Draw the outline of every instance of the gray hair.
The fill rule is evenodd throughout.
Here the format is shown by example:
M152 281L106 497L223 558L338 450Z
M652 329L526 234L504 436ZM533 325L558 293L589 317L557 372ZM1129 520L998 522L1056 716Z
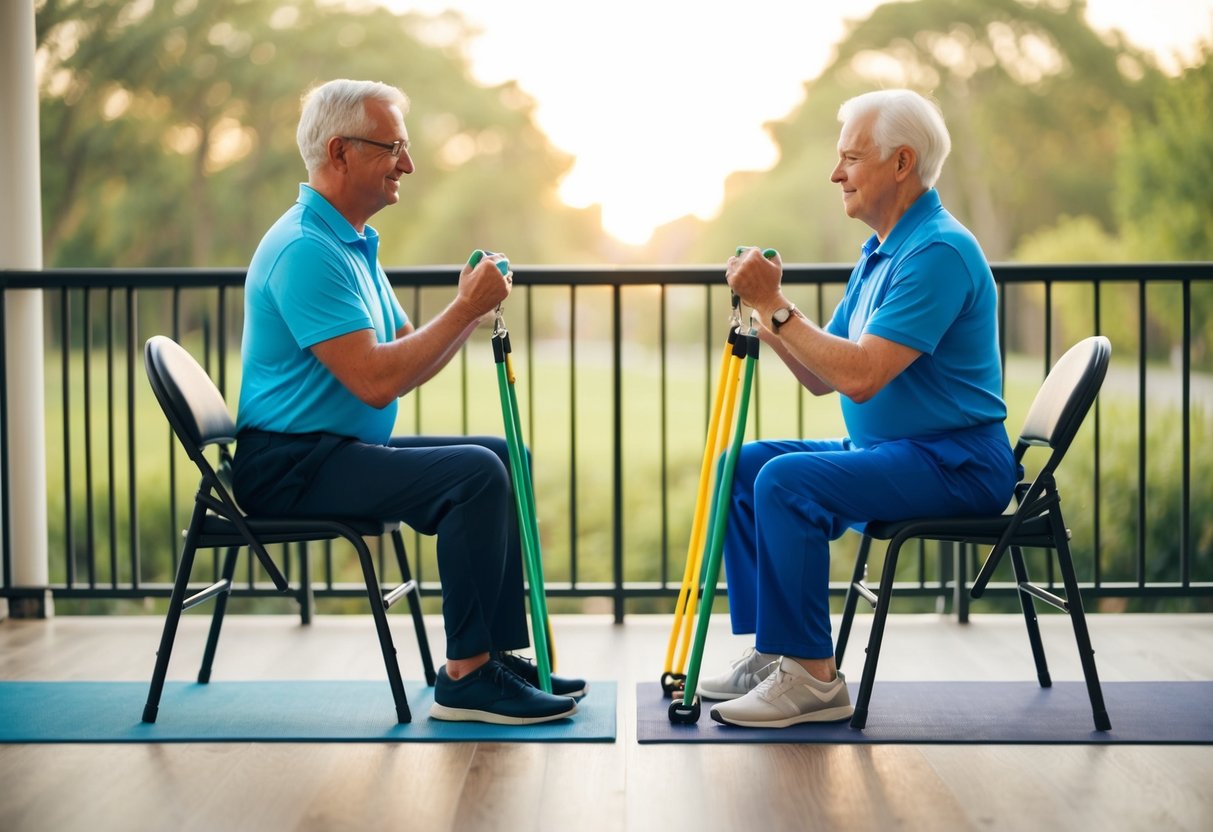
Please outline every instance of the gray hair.
M842 104L838 112L838 118L844 125L854 119L876 113L871 139L880 150L882 159L886 159L897 147L908 146L914 150L917 158L916 172L925 187L930 188L935 185L951 148L951 140L939 106L919 93L906 89L891 89L868 92L852 98Z
M381 82L340 79L327 82L310 90L303 96L302 111L297 130L297 144L309 174L320 168L327 160L327 146L329 139L335 136L364 136L375 127L366 111L365 104L367 100L378 100L398 106L403 114L408 113L409 99L402 90Z

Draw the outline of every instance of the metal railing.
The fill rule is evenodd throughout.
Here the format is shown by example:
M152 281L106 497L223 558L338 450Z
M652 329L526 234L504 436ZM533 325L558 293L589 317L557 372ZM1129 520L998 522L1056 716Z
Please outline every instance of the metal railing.
M549 596L584 610L606 599L617 621L628 611L666 610L679 588L717 357L726 333L729 302L719 267L606 268L519 267L505 313L512 331L526 437L532 448ZM1053 362L1073 341L1095 332L1113 335L1114 368L1076 446L1073 481L1063 494L1085 595L1119 604L1172 598L1203 604L1213 596L1213 470L1195 449L1213 430L1213 387L1208 326L1193 310L1213 308L1213 263L1113 265L995 265L1010 431L1017 430L1028 401ZM56 599L104 602L168 597L182 522L197 479L150 396L140 363L143 342L153 334L169 334L199 358L235 410L244 270L209 270L62 270L0 273L0 289L43 289L46 342L43 356L0 357L0 428L8 435L6 360L45 360L51 588ZM401 402L398 430L437 433L501 432L487 331L471 340L447 371ZM838 435L842 428L834 398L813 399L774 360L760 364L750 436ZM898 591L966 610L964 583L983 553L924 545L900 569ZM827 320L850 272L847 266L786 266L787 294L816 321ZM421 322L452 297L455 268L390 269L389 274L410 316ZM324 562L312 589L319 598L362 598L357 579L344 580L342 551L314 543ZM439 593L432 539L413 536L423 594ZM835 595L845 592L856 535L835 542ZM8 511L3 512L3 597L42 590L13 586ZM256 597L276 594L250 560L237 594ZM6 496L13 484L7 443L0 450L0 487ZM288 576L300 573L301 550L281 552ZM1014 586L992 583L989 595L1010 600ZM1052 560L1043 559L1044 586L1053 584Z

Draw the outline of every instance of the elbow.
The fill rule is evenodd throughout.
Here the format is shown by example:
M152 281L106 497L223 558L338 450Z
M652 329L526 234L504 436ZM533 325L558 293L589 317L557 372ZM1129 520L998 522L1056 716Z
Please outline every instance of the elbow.
M389 389L383 384L372 386L368 386L360 390L352 391L361 402L376 409L382 409L388 406L397 399L400 394L396 391Z
M839 388L838 392L845 396L857 404L862 404L872 399L880 390L883 385L879 385L865 382L856 382Z

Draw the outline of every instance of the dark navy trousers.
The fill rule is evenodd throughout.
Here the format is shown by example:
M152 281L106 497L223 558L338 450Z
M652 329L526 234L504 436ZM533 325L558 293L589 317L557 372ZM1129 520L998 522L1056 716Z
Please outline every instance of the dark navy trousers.
M743 444L734 475L724 553L733 633L756 635L756 649L762 652L804 658L828 658L834 654L829 613L829 542L873 519L895 521L916 516L1000 513L1009 503L1019 472L1002 423L927 439L890 441L868 449L859 449L848 440L777 440Z
M437 560L442 591L447 659L467 658L491 650L516 650L528 646L520 541L505 439L494 437L393 437L388 445L376 445L329 434L279 434L250 431L240 434L233 463L234 494L244 509L253 515L355 517L402 521L420 533L437 536Z

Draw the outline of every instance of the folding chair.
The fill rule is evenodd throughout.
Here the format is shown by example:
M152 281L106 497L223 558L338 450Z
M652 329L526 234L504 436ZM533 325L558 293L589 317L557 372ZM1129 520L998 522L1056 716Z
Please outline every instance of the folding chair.
M265 548L269 544L346 539L358 553L399 722L408 723L411 717L386 615L387 610L403 596L408 599L427 683L432 686L436 678L421 611L419 589L410 572L399 523L369 518L275 518L245 515L231 495L231 457L227 446L235 440L236 431L224 399L202 367L178 344L165 336L153 336L145 345L145 366L151 387L176 437L202 474L188 527L163 630L143 721L155 722L175 635L183 611L214 597L215 607L198 681L208 683L239 550L245 546L257 558L279 591L290 592L289 584ZM391 591L382 591L364 536L376 536L390 533L403 582ZM219 580L187 597L188 583L197 550L227 548ZM204 453L208 446L218 445L218 466L213 466Z
M892 594L898 554L903 544L912 538L993 546L971 588L971 597L980 598L1003 555L1009 551L1020 602L1041 687L1051 686L1033 599L1039 599L1070 615L1097 731L1110 730L1069 545L1070 532L1062 517L1055 473L1097 395L1106 374L1112 347L1105 336L1092 336L1074 345L1056 362L1033 401L1015 447L1015 460L1021 463L1029 447L1048 447L1051 452L1036 478L1020 482L1015 489L1016 506L1013 513L991 516L915 518L892 522L869 522L859 547L852 582L848 588L835 656L841 664L859 595L873 605L874 613L864 668L851 725L859 730L865 725L885 625ZM1063 598L1029 581L1022 547L1046 548L1056 553L1065 591ZM864 584L871 539L889 541L877 594Z

